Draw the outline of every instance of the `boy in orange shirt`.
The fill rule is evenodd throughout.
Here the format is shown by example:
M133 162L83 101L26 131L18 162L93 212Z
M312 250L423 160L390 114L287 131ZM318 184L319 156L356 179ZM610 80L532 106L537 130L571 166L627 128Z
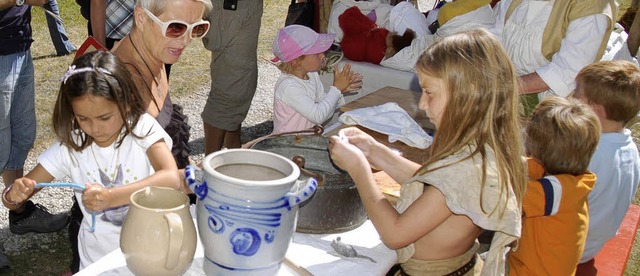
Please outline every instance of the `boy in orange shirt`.
M597 115L586 105L573 98L547 97L534 109L525 131L525 146L529 171L529 179L523 202L523 218L522 235L516 250L508 254L509 275L573 275L582 254L587 234L588 218L587 198L597 177L587 169L591 158L598 144L601 127Z

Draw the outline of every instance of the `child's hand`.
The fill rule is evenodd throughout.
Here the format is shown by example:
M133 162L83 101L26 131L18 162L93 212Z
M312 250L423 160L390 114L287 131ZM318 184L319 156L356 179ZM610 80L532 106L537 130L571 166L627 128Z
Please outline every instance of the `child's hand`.
M11 203L21 203L25 201L31 197L34 192L34 188L36 184L34 180L27 178L23 177L15 180L11 187L5 196L6 200L11 201Z
M329 142L330 142L328 147L330 152L330 157L336 165L350 173L354 173L357 169L365 169L370 170L369 164L365 155L361 149L355 145L351 144L349 138L343 135L342 130L339 136L334 136L330 137Z
M330 156L334 164L338 166L351 174L356 172L359 168L371 169L363 153L356 147L341 139L337 136L333 136L329 138L329 150Z
M338 136L345 140L349 143L355 146L362 151L364 155L368 160L374 147L376 143L375 139L360 129L356 127L350 127L339 130Z
M362 88L362 81L363 77L359 74L351 71L351 65L346 63L341 72L336 64L334 67L334 80L333 85L340 90L343 94L356 91Z
M86 184L86 187L82 194L82 199L85 206L88 210L95 211L101 211L109 207L112 200L110 190L106 188L101 185L97 184Z
M369 164L372 168L377 170L379 166L380 156L376 153L380 151L380 147L384 147L371 136L357 127L348 127L340 130L338 134L340 139L346 140L352 145L358 148L364 155Z

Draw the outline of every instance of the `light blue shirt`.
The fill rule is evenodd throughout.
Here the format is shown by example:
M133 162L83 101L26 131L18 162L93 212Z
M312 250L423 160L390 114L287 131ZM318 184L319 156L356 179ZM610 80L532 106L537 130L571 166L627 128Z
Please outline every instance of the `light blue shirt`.
M637 148L633 140L629 129L624 129L623 133L602 133L598 146L590 162L589 170L596 174L597 179L593 189L588 197L589 211L589 228L584 251L580 262L583 263L595 257L607 241L615 236L622 221L629 207L632 202L640 181L640 160Z

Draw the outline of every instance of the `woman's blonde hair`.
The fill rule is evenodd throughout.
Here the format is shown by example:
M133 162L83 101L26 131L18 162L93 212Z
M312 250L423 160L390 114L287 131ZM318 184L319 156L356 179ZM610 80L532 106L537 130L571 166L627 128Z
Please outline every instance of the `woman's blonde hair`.
M486 161L487 147L494 151L497 164L499 184L502 194L507 193L510 185L516 196L518 206L521 206L526 180L526 170L522 160L523 148L520 133L520 122L517 111L518 97L518 85L516 74L508 56L497 40L485 30L479 29L449 36L432 45L419 59L416 66L419 75L426 74L443 80L449 95L439 126L436 131L433 144L429 147L429 156L417 174L423 174L443 168L430 165L469 146L475 146L474 152L464 159L481 155L483 173L481 187L484 192L487 165ZM481 203L484 195L480 193Z

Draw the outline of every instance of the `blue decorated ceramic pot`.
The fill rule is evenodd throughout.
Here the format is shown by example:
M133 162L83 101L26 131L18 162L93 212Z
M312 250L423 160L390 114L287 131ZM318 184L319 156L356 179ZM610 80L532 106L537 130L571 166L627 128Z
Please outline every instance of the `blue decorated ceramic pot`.
M191 167L186 168L186 179L189 186L197 195L199 200L196 209L199 234L205 251L204 270L207 275L274 275L278 272L295 230L298 205L308 199L316 191L317 185L315 178L305 182L297 181L300 174L299 167L291 161L279 155L265 151L248 149L229 149L213 153L205 157L202 170Z

